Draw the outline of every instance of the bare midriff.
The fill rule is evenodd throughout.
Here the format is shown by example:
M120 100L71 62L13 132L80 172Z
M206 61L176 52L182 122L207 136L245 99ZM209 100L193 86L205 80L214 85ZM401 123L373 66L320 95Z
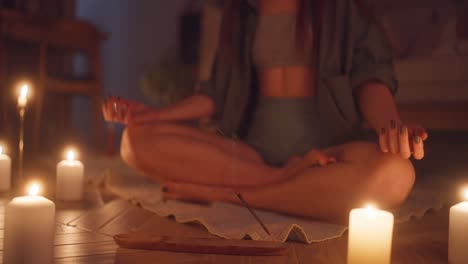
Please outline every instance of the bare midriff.
M309 65L283 65L285 66L263 67L259 67L257 70L261 96L276 97L309 97L315 95L314 80L314 69ZM299 0L259 0L259 15L271 15L281 13L290 13L297 14L298 10Z

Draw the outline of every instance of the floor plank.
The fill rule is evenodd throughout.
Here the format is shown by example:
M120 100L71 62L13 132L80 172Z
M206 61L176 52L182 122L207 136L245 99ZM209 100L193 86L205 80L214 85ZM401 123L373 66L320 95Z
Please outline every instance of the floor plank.
M68 245L81 244L99 242L105 242L114 241L112 237L100 234L87 232L87 233L64 234L63 234L55 236L55 245Z
M298 264L293 255L283 256L235 256L225 255L203 254L181 253L158 251L134 250L118 248L116 255L116 264L140 263L138 264L154 263L157 259L157 263L166 264L164 263L171 264L203 263L218 264L220 263L225 264L248 264L252 263L265 264Z
M132 206L125 200L118 199L108 203L101 207L96 208L89 211L82 215L77 219L70 222L69 225L76 226L83 229L92 231L96 231L105 225L110 222Z
M104 242L97 242L81 244L63 245L56 246L54 254L55 258L63 258L78 257L100 255L113 254L118 247L114 241L106 241Z
M96 264L110 264L115 263L115 254L106 254L102 255L98 255L90 256L79 257L59 258L55 259L54 263L57 264L87 264L91 263Z
M109 235L113 235L135 231L143 224L155 215L153 213L136 206L133 206L128 209L101 228L97 231L100 233Z
M141 226L135 231L138 231L158 234L162 236L189 236L203 238L217 238L217 236L211 234L202 226L194 223L186 224L177 223L174 219L166 217L162 217L155 214Z

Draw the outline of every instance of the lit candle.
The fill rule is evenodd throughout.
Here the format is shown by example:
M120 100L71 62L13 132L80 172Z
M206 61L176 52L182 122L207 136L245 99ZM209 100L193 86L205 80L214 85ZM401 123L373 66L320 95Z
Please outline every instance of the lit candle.
M81 200L83 195L84 173L84 167L81 161L75 159L75 153L73 150L69 150L67 154L67 159L60 161L57 165L56 193L56 198L66 201L74 201Z
M20 93L19 94L17 103L19 108L23 108L26 107L28 99L28 96L29 88L28 84L23 84L20 89Z
M35 183L29 190L29 195L25 196L17 197L7 204L5 214L4 242L3 263L9 264L12 263L23 263L48 264L53 262L53 249L55 229L55 206L53 202L39 195L39 186Z
M389 264L391 259L391 250L393 226L394 218L392 213L374 208L373 206L369 206L365 208L352 209L350 213L349 226L348 249L348 264Z
M9 190L11 186L11 161L10 157L6 154L3 153L3 146L0 146L0 192L3 192Z
M468 189L464 191L464 197L466 201L459 203L455 205L450 208L449 231L449 239L448 243L449 247L448 252L449 259L449 263L454 264L462 264L468 263L468 252L467 248L468 242Z

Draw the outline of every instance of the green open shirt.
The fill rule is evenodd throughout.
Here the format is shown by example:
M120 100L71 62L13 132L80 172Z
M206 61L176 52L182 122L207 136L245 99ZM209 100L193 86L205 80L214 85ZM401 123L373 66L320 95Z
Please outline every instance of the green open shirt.
M363 14L353 0L325 0L323 5L320 46L317 61L317 98L320 114L326 118L330 136L337 139L346 138L360 127L362 123L362 117L357 108L353 90L365 81L374 80L384 83L394 95L397 89L393 63L393 53L379 28L369 16ZM246 29L245 34L235 34L233 41L242 40L234 43L244 43L244 47L238 47L245 52L239 53L245 56L246 65L241 66L242 71L234 70L233 66L223 61L222 56L217 56L213 69L211 79L199 85L199 92L204 93L212 97L215 103L215 113L213 117L219 128L227 135L243 135L248 125L249 118L252 113L250 106L253 101L252 91L256 82L256 75L251 56L252 44L255 32L257 15L255 9L248 9L246 16Z

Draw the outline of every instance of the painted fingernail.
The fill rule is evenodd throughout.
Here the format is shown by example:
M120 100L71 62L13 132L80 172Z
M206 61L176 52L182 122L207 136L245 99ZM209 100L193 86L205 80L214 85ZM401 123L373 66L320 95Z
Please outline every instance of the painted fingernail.
M391 129L395 129L396 128L396 124L395 120L391 120L390 123L390 127Z
M161 189L161 192L166 193L169 191L167 187L165 186L164 185Z
M419 136L415 136L414 139L415 144L416 143L420 143L421 141L421 137Z
M381 134L385 134L386 133L386 129L385 128L381 128Z
M407 130L406 126L401 126L400 129L400 133L401 135L405 135L406 134L406 130Z

